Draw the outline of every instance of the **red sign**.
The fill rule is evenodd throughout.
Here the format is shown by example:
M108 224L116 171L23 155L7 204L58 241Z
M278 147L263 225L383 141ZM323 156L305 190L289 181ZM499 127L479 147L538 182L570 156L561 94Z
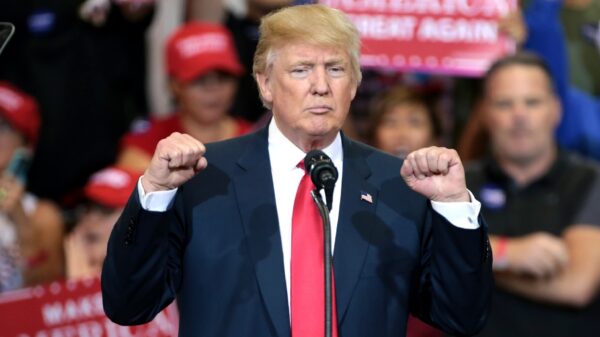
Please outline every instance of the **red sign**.
M319 0L320 3L345 11L361 33L362 49L361 65L367 67L382 67L413 71L475 76L481 76L493 61L502 56L514 51L515 47L512 40L498 32L498 20L516 8L515 0Z
M112 322L105 316L102 305L102 298L99 279L90 279L76 282L56 282L48 285L14 291L0 295L0 337L176 337L178 328L178 316L176 307L172 304L156 316L154 320L148 324L132 327L120 326Z

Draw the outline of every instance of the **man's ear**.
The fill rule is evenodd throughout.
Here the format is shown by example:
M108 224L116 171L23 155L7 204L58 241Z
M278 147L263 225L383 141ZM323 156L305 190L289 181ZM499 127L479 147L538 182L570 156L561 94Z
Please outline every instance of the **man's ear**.
M260 94L264 101L270 104L273 100L273 96L272 92L270 88L269 76L263 73L258 73L254 76L256 77L256 82L257 82Z

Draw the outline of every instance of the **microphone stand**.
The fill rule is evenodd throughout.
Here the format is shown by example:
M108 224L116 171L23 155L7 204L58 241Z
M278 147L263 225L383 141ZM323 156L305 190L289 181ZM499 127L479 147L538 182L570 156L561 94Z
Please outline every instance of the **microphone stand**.
M332 332L332 272L331 267L332 263L331 248L331 234L329 212L327 206L323 200L319 192L316 188L310 193L319 210L322 220L324 228L324 265L325 297L325 337L332 337Z

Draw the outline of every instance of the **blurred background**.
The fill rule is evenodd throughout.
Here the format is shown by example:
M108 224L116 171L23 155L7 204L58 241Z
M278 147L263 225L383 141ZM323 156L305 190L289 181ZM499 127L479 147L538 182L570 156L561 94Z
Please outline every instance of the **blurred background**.
M91 308L98 307L99 277L111 228L153 154L157 141L173 132L186 132L204 142L218 141L249 133L268 124L271 114L262 106L251 71L261 17L279 8L315 1L267 0L0 0L0 22L11 22L17 29L0 57L0 318L0 336L33 336L37 333L76 331L71 335L86 336L103 329L119 334L176 335L176 315L167 312L148 330L119 330ZM465 163L470 190L482 203L482 213L488 221L498 283L490 322L481 336L600 336L600 170L597 162L600 158L600 0L376 1L320 1L347 12L363 36L363 78L343 132L399 158L420 147L437 145L456 148ZM443 336L442 331L411 317L407 336ZM48 321L47 303L64 303L54 309L55 321ZM76 316L67 316L69 301L74 301ZM25 311L36 323L24 326Z

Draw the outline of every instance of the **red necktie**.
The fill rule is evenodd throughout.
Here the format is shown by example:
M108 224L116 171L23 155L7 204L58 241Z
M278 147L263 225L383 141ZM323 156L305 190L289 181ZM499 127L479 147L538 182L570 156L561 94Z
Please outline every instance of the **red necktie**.
M305 172L298 188L294 204L292 219L292 243L291 266L291 321L292 337L324 337L324 315L325 311L324 296L324 243L323 224L317 208L310 193L314 188L310 175ZM334 282L332 277L332 295L333 299L332 316L332 336L337 337L337 325L335 291ZM304 163L302 162L297 166L304 169Z

